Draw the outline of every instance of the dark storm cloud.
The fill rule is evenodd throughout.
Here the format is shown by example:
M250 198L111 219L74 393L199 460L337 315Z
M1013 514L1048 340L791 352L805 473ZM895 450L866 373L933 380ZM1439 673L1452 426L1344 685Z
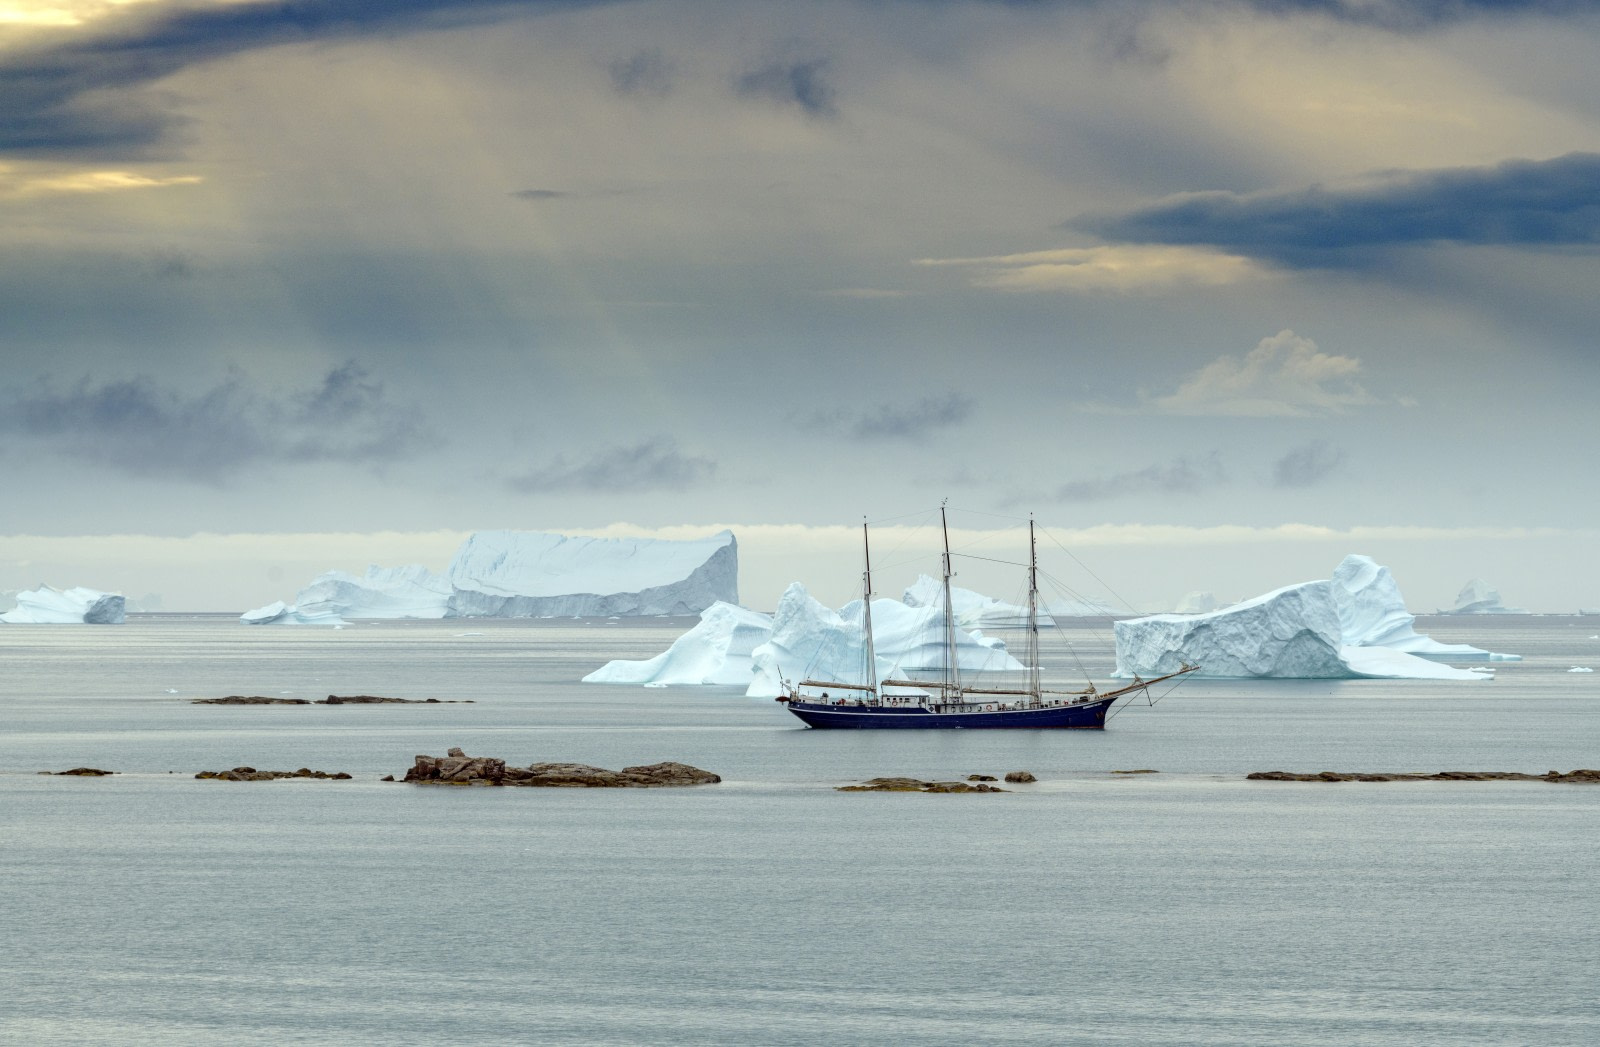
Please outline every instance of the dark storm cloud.
M1600 244L1600 154L1574 153L1546 161L1512 160L1494 166L1393 173L1370 185L1347 189L1312 188L1290 193L1239 194L1219 191L1188 194L1122 215L1077 217L1067 225L1117 242L1204 245L1294 266L1349 265L1370 250L1418 244L1561 246Z
M352 363L330 371L315 387L276 398L254 389L238 375L201 394L187 395L162 387L145 377L96 384L85 378L63 393L45 383L0 402L0 432L38 440L60 453L130 473L219 484L250 466L323 462L376 465L412 456L431 440L415 409L388 402L382 387Z
M1322 440L1316 440L1291 450L1273 464L1271 485L1280 488L1301 488L1313 486L1335 471L1343 464L1345 457L1343 452Z
M1596 0L1250 0L1251 5L1260 10L1276 14L1312 13L1325 15L1336 19L1398 30L1418 30L1480 18L1534 16L1571 16L1593 11L1600 7Z
M1063 502L1094 502L1135 495L1197 494L1227 482L1228 478L1217 453L1200 458L1181 457L1169 463L1153 465L1143 469L1094 478L1069 482L1058 487L1053 493L1053 500Z
M658 49L644 49L626 58L614 60L607 68L614 88L621 94L654 97L664 97L672 91L676 75L676 65Z
M742 97L766 99L780 103L797 105L811 117L833 117L837 112L834 102L835 91L827 76L830 60L823 56L802 60L778 59L740 75L734 82L735 92Z
M617 447L601 451L582 461L571 461L559 455L546 466L506 480L507 486L520 493L563 492L636 492L654 490L685 490L710 480L716 472L717 462L707 457L685 455L679 451L675 440L669 437L659 437L627 447Z
M838 410L806 413L803 420L806 425L826 427L859 439L914 439L944 428L960 424L970 418L976 403L972 397L953 391L945 394L926 396L916 401L902 404L892 403L861 411Z
M96 23L91 30L70 29L57 35L58 44L13 52L0 60L0 150L56 153L82 150L127 152L153 146L176 121L170 114L153 112L114 92L154 81L192 65L274 45L359 36L376 32L440 27L500 19L512 14L594 6L605 0L283 0L279 2L179 8L151 16L134 9Z

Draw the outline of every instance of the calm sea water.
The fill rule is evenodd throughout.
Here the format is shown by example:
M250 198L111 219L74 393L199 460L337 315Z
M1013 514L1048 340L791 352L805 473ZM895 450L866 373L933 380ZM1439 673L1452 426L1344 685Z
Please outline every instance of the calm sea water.
M114 628L0 627L0 1044L636 1043L641 1044L1595 1044L1600 1038L1594 982L1600 789L1531 783L1298 785L1242 781L1248 770L1566 769L1600 765L1600 674L1568 674L1573 665L1600 666L1600 618L1424 619L1432 636L1527 655L1488 683L1191 681L1152 707L1128 706L1105 732L817 732L732 689L641 689L575 683L607 658L654 655L688 622L436 622L363 624L342 630L240 627L230 619L150 617ZM376 780L453 745L518 761L577 760L611 767L675 758L720 772L726 783L698 790L425 790ZM1030 769L1041 785L1000 796L840 794L831 786L885 773L949 777ZM187 700L234 693L313 697L353 693L473 700L471 705L354 707L206 707ZM237 765L350 771L354 782L208 783L193 772ZM1083 661L1103 678L1112 665L1109 630L1097 623L1071 629ZM124 772L106 780L36 776L81 763Z

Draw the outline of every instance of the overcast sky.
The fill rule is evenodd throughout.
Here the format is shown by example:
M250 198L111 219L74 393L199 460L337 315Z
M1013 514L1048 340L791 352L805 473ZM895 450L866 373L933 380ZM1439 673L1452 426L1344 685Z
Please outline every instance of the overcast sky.
M167 608L238 610L287 597L322 569L419 560L441 569L462 532L491 528L689 534L730 526L743 538L745 603L768 608L793 577L843 600L857 570L852 525L938 505L1041 518L1134 603L1159 610L1195 588L1229 599L1329 573L1346 551L1388 561L1416 611L1447 604L1477 574L1522 606L1561 611L1600 606L1597 381L1600 376L1600 4L1591 0L1187 0L832 2L352 0L14 0L0 4L0 355L0 590L48 583L161 594Z

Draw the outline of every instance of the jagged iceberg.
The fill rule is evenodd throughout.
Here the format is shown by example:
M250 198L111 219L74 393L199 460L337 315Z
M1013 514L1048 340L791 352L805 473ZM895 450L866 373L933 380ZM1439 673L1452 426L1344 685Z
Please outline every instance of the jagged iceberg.
M1365 556L1351 555L1341 563L1331 579L1291 585L1220 610L1196 615L1156 615L1114 623L1118 676L1157 675L1178 670L1183 663L1202 665L1201 675L1217 677L1326 678L1407 678L1476 680L1492 678L1485 672L1457 669L1429 659L1513 660L1518 656L1498 655L1465 645L1442 644L1414 632L1413 620L1389 571Z
M582 682L670 685L748 685L752 675L751 655L756 647L767 642L772 633L772 616L719 601L700 613L701 622L674 641L666 652L644 661L615 660L584 677Z
M1476 578L1469 581L1459 593L1455 605L1448 609L1441 609L1438 613L1448 615L1496 614L1527 614L1531 612L1521 608L1504 606L1499 592L1482 579Z
M799 582L790 584L774 613L771 638L751 652L753 677L746 694L755 697L776 697L786 680L792 683L807 679L861 682L866 659L862 600L853 601L836 612L816 601ZM878 679L901 678L941 666L944 658L944 624L942 610L936 607L913 607L891 600L872 601L875 666ZM1024 667L1007 653L1003 643L977 632L956 631L956 663L963 672L1019 670Z
M295 605L288 605L280 600L260 608L245 612L240 617L240 623L248 625L323 625L342 626L348 624L336 614L326 613L304 613Z
M419 564L387 569L371 564L362 577L335 570L321 575L297 595L295 606L300 615L319 620L326 618L437 619L445 617L452 590L449 580Z
M457 553L446 575L452 588L446 617L635 616L696 614L719 601L737 604L737 545L733 533L725 530L710 538L684 541L638 538L611 539L509 531L480 532L469 537Z
M747 686L747 696L776 697L783 680L794 682L806 678L861 682L865 668L865 637L860 599L835 612L811 597L802 584L794 583L786 590L773 616L718 602L702 614L700 623L677 639L666 652L645 661L615 660L584 677L584 682L666 685L726 684ZM914 607L888 599L872 602L875 662L880 680L943 664L943 618L938 608ZM961 629L957 635L957 665L964 671L1020 670L1022 666L1005 651L1003 642Z
M970 590L951 586L951 607L958 625L964 628L974 628L986 625L1017 624L1026 620L1028 610L1024 606L1005 602ZM1115 611L1099 601L1079 599L1041 603L1039 619L1043 626L1056 617L1111 616ZM923 573L917 581L903 591L902 602L911 608L943 608L943 582Z
M124 596L81 587L59 590L43 584L36 590L18 592L15 596L17 608L0 614L0 622L8 624L124 624L126 616Z
M445 574L436 574L420 564L394 568L369 566L362 577L330 570L301 590L293 604L272 604L241 616L246 623L338 624L348 618L398 618L628 616L696 614L720 601L737 604L737 543L729 530L705 539L683 541L637 538L606 539L535 532L495 531L474 533L461 545Z

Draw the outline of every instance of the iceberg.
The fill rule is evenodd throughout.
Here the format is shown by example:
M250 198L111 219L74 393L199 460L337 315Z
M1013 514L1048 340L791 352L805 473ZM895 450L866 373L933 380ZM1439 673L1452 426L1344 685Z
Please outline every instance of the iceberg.
M790 584L774 613L770 640L751 651L753 677L746 693L752 697L776 697L784 681L796 682L807 679L861 682L866 665L863 601L856 599L836 612L816 601L799 582ZM936 607L914 607L892 600L874 600L871 605L876 673L879 679L896 678L941 666L944 647L943 611ZM959 629L955 646L957 665L964 672L1020 670L1024 667L1006 652L1003 642Z
M637 538L610 539L530 532L496 531L472 534L457 553L446 574L451 588L446 617L639 616L696 614L719 601L737 605L737 547L734 535L728 530L706 539L683 541Z
M584 682L640 684L647 686L688 685L745 685L748 697L776 697L783 680L809 678L859 682L865 672L865 636L860 599L835 612L814 599L799 582L789 585L772 616L720 602L702 612L700 623L676 639L666 652L647 660L613 660L583 678ZM880 680L940 665L943 647L942 613L936 608L921 608L886 599L872 601L875 663ZM1006 652L1003 641L963 630L957 636L957 665L964 671L1020 670L1022 666Z
M348 624L336 614L314 614L302 613L296 606L288 605L280 600L260 608L245 612L240 617L240 623L248 625L323 625L342 626Z
M1526 614L1531 613L1523 608L1503 606L1499 592L1482 579L1476 578L1469 581L1459 593L1455 605L1448 609L1441 609L1438 613L1445 615L1501 614Z
M396 619L439 619L445 616L451 592L449 580L418 564L389 569L370 564L364 575L358 577L335 569L321 575L297 595L295 605L298 614L312 619L339 618Z
M336 570L323 573L298 593L294 604L273 603L240 616L245 623L342 624L343 619L431 619L465 617L525 617L634 616L698 614L719 601L737 605L737 544L729 530L706 539L683 541L638 538L606 539L536 532L492 531L471 534L458 550L446 573L440 576L421 565L387 568L372 565L360 576Z
M42 584L37 590L16 592L17 608L0 615L0 622L8 624L124 624L126 616L124 596L81 587L59 590Z
M1476 680L1493 678L1485 671L1464 670L1437 663L1429 659L1515 660L1517 656L1496 654L1466 645L1443 644L1415 632L1414 622L1388 569L1363 556L1353 555L1343 560L1330 579L1291 585L1220 610L1193 615L1166 614L1116 622L1117 676L1156 675L1177 670L1184 663L1202 665L1201 676L1223 677L1314 678L1398 678Z
M751 655L756 647L767 642L772 632L772 616L719 601L701 612L699 623L674 641L668 650L646 661L614 660L584 677L583 682L630 684L650 686L687 685L749 685L752 675Z
M1026 606L1004 602L966 589L951 586L951 605L957 624L963 628L974 628L986 625L1015 625L1027 619ZM1040 604L1040 625L1050 624L1048 620L1055 617L1111 616L1115 613L1113 609L1097 601L1079 599ZM923 573L917 581L903 591L902 602L912 608L943 608L943 582Z
M1210 612L1219 608L1219 603L1211 591L1192 591L1184 596L1174 609L1174 613L1181 614L1197 614Z

